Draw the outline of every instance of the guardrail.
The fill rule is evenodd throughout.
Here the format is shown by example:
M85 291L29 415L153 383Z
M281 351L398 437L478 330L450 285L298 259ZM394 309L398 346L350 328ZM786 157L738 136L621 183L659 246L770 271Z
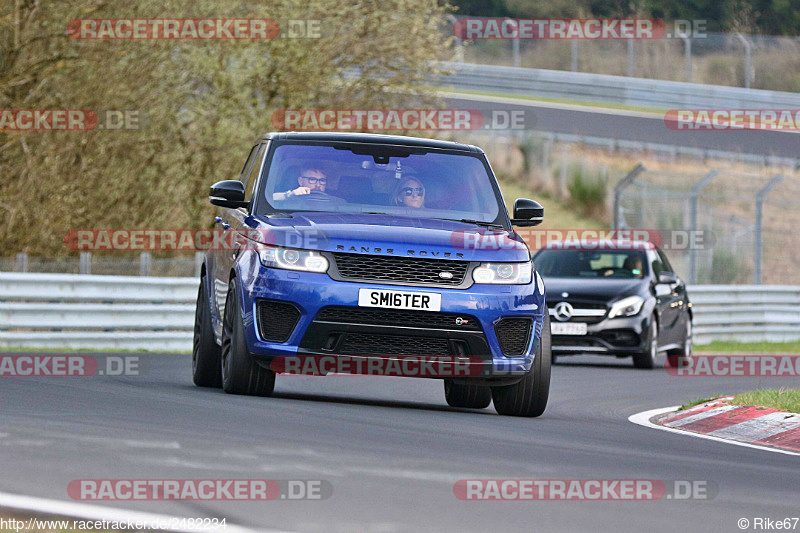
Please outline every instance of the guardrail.
M0 348L16 347L54 349L139 350L163 351L191 351L198 278L183 278L52 274L0 273Z
M195 301L198 284L198 278L171 278L53 274L0 273L0 348L18 348L118 350L191 351ZM800 286L739 286L695 285L688 289L695 311L694 328L696 344L706 344L712 340L763 341L775 342L800 340Z
M689 287L689 296L695 310L694 321L695 343L705 344L714 340L730 340L744 342L783 342L800 340L800 286L773 286L769 285L739 286L694 285Z
M449 62L442 62L438 64L454 74L436 80L438 84L463 90L495 93L499 92L524 95L611 103L659 109L699 108L704 109L800 109L800 93L772 91L618 76L562 71Z

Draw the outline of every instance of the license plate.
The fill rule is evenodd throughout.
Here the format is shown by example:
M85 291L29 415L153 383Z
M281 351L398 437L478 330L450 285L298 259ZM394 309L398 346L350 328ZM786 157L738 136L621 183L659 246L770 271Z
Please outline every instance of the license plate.
M366 307L376 307L398 309L433 311L437 312L441 310L441 294L437 293L384 290L370 289L359 289L359 298L358 305Z
M576 323L551 323L551 334L556 335L587 335L587 324L575 322Z

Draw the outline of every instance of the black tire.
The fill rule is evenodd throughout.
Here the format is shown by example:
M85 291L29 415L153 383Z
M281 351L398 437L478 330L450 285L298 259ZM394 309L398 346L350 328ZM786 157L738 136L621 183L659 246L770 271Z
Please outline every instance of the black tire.
M270 396L274 389L276 375L271 370L261 367L247 350L241 316L237 278L232 278L229 284L223 320L223 328L221 354L222 389L227 393L257 396Z
M448 404L453 407L482 409L488 407L492 399L491 389L486 386L481 386L469 384L461 384L453 383L452 380L444 379L444 385L445 397Z
M540 340L532 369L522 380L513 385L506 386L492 387L492 397L496 411L501 415L527 417L537 417L544 413L548 402L551 372L551 359L552 355L550 325L549 315L545 314Z
M654 369L658 351L657 348L658 326L655 317L651 317L648 335L647 349L641 352L635 353L633 356L633 367L641 369Z
M197 298L193 341L192 364L192 375L194 384L201 387L219 388L222 386L221 377L220 356L221 350L214 337L209 311L206 276L202 276Z
M683 346L680 348L667 351L667 362L670 367L677 368L681 357L691 357L693 350L693 329L691 316L687 315L683 342Z

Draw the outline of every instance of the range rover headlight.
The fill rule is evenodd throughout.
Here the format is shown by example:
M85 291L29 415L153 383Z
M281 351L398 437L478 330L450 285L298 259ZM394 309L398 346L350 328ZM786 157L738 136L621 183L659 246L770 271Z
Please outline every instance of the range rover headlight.
M644 303L644 299L641 297L636 295L624 298L612 304L611 309L609 313L608 318L633 316L639 313Z
M482 263L473 270L473 279L476 284L527 284L531 282L532 278L532 263L529 261L522 263Z
M329 264L328 260L317 252L269 246L262 246L258 251L261 262L266 267L282 269L323 273L328 270Z

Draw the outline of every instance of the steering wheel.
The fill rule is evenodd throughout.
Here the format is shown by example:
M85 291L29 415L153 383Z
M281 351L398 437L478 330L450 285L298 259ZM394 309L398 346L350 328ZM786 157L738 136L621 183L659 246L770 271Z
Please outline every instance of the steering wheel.
M317 190L311 190L308 195L298 195L297 198L306 198L310 200L327 200L333 197L325 192Z

